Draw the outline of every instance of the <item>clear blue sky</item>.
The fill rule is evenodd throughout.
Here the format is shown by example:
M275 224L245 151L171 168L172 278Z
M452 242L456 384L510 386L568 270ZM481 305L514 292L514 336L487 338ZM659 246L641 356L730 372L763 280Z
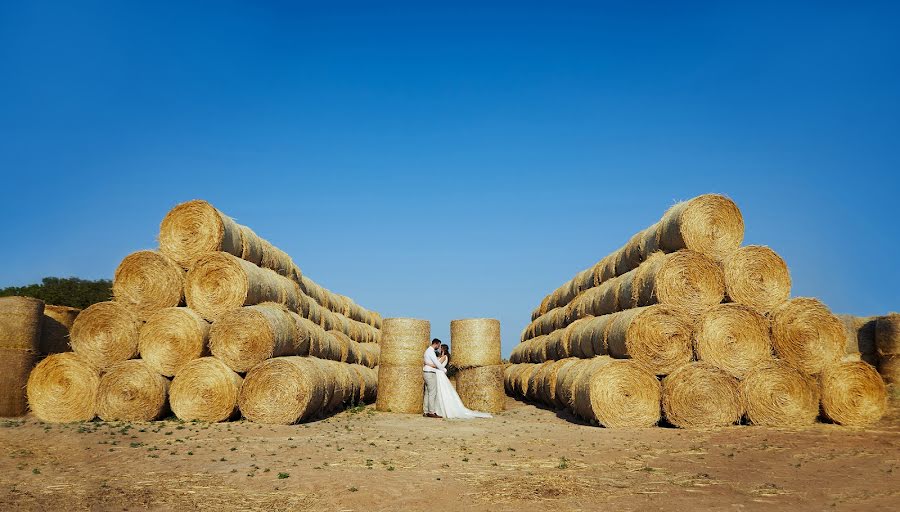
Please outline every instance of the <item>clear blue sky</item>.
M387 315L430 318L434 335L447 339L452 318L487 316L501 319L506 355L543 295L626 241L631 234L654 222L672 202L707 192L727 193L745 213L747 243L769 244L785 258L792 271L795 295L819 296L836 311L864 315L900 309L898 214L900 191L900 11L889 3L694 2L498 3L395 4L332 2L326 7L287 2L116 2L11 0L0 3L0 165L2 173L0 286L26 284L47 275L110 278L119 260L131 251L155 246L159 222L172 205L203 197L291 254L311 278Z

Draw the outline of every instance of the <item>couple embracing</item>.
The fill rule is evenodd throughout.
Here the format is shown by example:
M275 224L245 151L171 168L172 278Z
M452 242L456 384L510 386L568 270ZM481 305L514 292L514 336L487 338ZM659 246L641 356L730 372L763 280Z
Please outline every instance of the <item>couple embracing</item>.
M434 418L461 419L484 418L492 418L490 414L467 409L462 402L446 375L450 356L449 347L435 337L424 353L424 364L423 368L425 384L424 409L424 416Z

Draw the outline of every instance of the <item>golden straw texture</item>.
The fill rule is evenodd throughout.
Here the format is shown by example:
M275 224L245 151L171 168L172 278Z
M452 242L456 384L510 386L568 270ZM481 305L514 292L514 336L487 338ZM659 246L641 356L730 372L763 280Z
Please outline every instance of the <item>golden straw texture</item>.
M100 371L81 356L72 352L50 355L35 366L28 380L27 387L27 396L29 407L38 419L48 422L61 423L79 421L88 421L94 418L96 398L100 380Z
M70 351L69 340L69 333L74 322L81 310L73 307L50 305L46 305L44 309L44 314L42 319L41 334L39 345L39 352L44 355Z
M114 299L135 311L142 320L160 309L179 306L183 301L185 271L171 259L157 251L144 250L132 253L125 257L115 271L112 288Z
M29 376L35 364L37 356L33 351L27 350L0 348L0 417L16 417L25 415L27 411L27 405L25 389Z
M677 369L662 379L662 406L665 417L669 423L681 428L707 428L728 426L740 422L744 412L743 403L740 396L738 380L722 370L710 364L702 362L692 362Z
M208 340L210 324L194 311L185 307L173 307L160 310L150 316L140 330L138 347L141 358L152 369L163 376L172 377L176 375L180 368L191 361L204 355L208 350Z
M768 320L752 308L739 304L722 304L707 311L699 318L694 343L695 351L697 358L720 368L738 379L742 378L752 369L765 364L773 359Z
M203 253L213 251L222 251L240 257L243 251L240 226L207 202L202 200L193 200L178 205L168 212L160 226L159 240L160 250L184 268L188 268L193 258Z
M141 322L135 312L119 302L109 301L95 304L82 311L76 319L70 332L70 344L73 350L94 366L104 369L115 363L133 358L138 354L139 333Z
M632 358L657 375L665 375L693 359L694 319L682 310L664 305L656 305L628 310L614 314L608 329L606 344L609 354L616 358Z
M505 396L503 389L503 369L501 365L486 366L461 369L456 375L456 389L464 405L471 410L493 413L501 412L504 408Z
M826 367L819 377L821 393L821 409L824 416L841 425L859 427L871 425L879 420L884 414L887 407L887 393L885 384L881 377L871 365L863 362L844 362Z
M599 356L585 362L584 369L575 380L572 401L574 412L585 419L594 420L607 428L631 428L650 427L656 425L660 418L660 383L646 368L634 361L615 360L606 356Z
M270 359L253 368L245 377L239 397L239 408L245 417L253 422L272 424L292 424L310 417L321 410L325 404L323 382L326 378L312 358L296 357L281 357Z
M741 396L746 410L747 419L754 425L780 427L801 427L814 423L819 413L819 389L815 380L784 361L773 361L767 365L753 370L740 383Z
M498 365L501 360L501 342L500 323L497 319L481 318L454 320L450 323L451 343L453 350L453 365L459 368L467 368Z
M114 364L105 371L101 377L97 394L97 415L105 421L150 421L160 418L167 410L167 402L168 380L154 371L143 360L135 359Z
M246 372L255 366L270 358L297 354L296 340L297 330L294 318L281 305L268 303L244 307L227 313L212 325L209 334L209 349L212 355L221 360L233 370L240 373Z
M38 352L44 308L44 301L28 297L15 297L0 297L0 348L5 349L27 350L34 352Z
M423 362L423 355L430 342L430 321L407 318L390 318L384 320L382 331L381 354L381 366L417 366L421 369Z
M376 400L376 410L384 412L405 413L423 413L423 401L424 379L422 365L412 366L387 366L383 364L378 367L378 394Z
M243 379L220 360L213 357L203 357L192 361L183 366L171 383L170 392L170 403L172 411L177 417L185 421L196 420L210 422L221 422L236 416L238 412L238 399Z
M791 278L787 265L780 256L768 247L755 245L741 247L726 257L723 266L727 296L732 301L751 307L764 314L769 312L789 298L791 287Z
M896 355L900 354L900 314L896 313L892 313L888 315L878 317L876 321L876 352L881 356Z
M772 311L770 316L772 343L777 356L808 374L812 375L821 372L824 367L839 362L845 351L845 332L841 321L820 301L810 298L794 298L783 303Z

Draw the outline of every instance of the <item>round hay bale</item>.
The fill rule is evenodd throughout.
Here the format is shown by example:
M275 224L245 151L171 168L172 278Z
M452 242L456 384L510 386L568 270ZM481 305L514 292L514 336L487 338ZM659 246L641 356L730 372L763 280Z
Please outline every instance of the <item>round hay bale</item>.
M361 344L360 347L364 361L362 364L367 367L372 368L379 366L380 350L380 346L375 344Z
M258 266L262 266L264 248L262 239L251 229L247 226L237 225L240 232L241 246L241 253L235 255Z
M410 366L388 366L381 364L378 370L378 392L376 400L376 410L383 412L406 413L423 413L423 401L424 379L422 365ZM386 319L384 326L389 327L391 319Z
M517 364L525 362L525 358L527 351L527 341L525 342L521 342L519 345L515 346L511 352L509 360L511 364Z
M744 223L740 210L732 200L724 196L716 194L706 194L672 206L655 226L654 233L648 230L648 236L654 236L659 248L665 252L672 252L682 249L690 249L708 256L717 261L721 261L740 246L744 235ZM649 249L653 249L652 244L648 244Z
M344 398L343 391L338 386L338 380L333 367L334 361L312 357L307 360L316 367L322 380L321 385L323 396L322 405L318 413L325 413L330 412L333 408L342 403Z
M338 330L328 330L327 332L332 335L333 338L337 343L340 352L337 360L341 362L356 362L354 361L350 361L352 351L351 344L354 342L342 332Z
M0 349L28 350L34 352L38 352L44 309L44 301L28 297L12 296L14 297L0 297Z
M113 296L115 300L124 304L133 309L142 321L160 309L178 306L183 303L185 271L175 262L160 252L149 250L142 250L130 254L123 259L115 271L112 287Z
M820 372L827 366L839 362L845 351L845 332L841 321L820 301L810 298L794 298L783 303L774 309L770 314L772 344L777 356L808 374L812 375Z
M527 391L525 395L526 399L533 402L541 402L541 398L539 394L540 389L542 386L542 381L550 362L540 362L532 371L527 374Z
M260 239L262 244L263 250L260 266L274 271L278 274L289 278L293 277L297 268L290 257L287 253L279 249L264 239Z
M544 377L541 383L541 388L539 392L542 402L550 406L556 406L556 393L559 380L559 375L562 370L577 361L577 358L566 358L549 363L545 371Z
M542 366L542 364L538 363L536 364L529 364L521 368L517 376L517 382L516 387L521 397L527 399L530 395L530 387L533 381L534 374L538 372Z
M635 285L631 303L640 306L647 306L658 303L666 304L691 310L700 310L721 303L725 295L725 281L721 268L715 261L700 253L688 250L682 250L669 254L655 253L644 263L634 271Z
M801 427L814 423L819 413L819 390L815 380L784 361L776 360L750 371L740 384L741 396L749 422L755 425L779 427Z
M645 307L632 309L613 314L607 333L607 348L610 355L616 358L630 358L640 363L657 375L665 375L693 359L694 319L681 309L666 305L654 305Z
M517 368L518 364L509 364L504 366L504 385L507 395L511 396L515 396L514 387L513 385L515 372Z
M499 365L501 360L501 333L499 320L487 318L452 320L450 326L451 345L453 349L453 365L460 369L467 368Z
M598 355L607 355L606 334L613 318L610 314L599 317L587 317L576 321L566 328L563 335L564 339L563 345L567 347L566 354L584 358L591 358Z
M88 421L94 418L97 393L100 382L100 370L77 353L67 352L49 356L37 364L31 373L27 383L27 398L30 409L41 421L60 423L80 421Z
M186 307L173 307L162 309L151 315L140 329L138 347L141 359L153 370L163 376L172 377L176 375L181 367L206 353L210 326L200 315Z
M307 418L320 411L324 401L323 384L325 378L311 358L290 356L269 359L253 368L246 376L241 387L238 403L241 412L250 421L268 424L292 424Z
M896 313L891 313L887 315L878 317L876 321L875 338L876 352L881 356L895 355L900 354L900 314Z
M297 329L295 321L282 306L274 304L261 304L242 308L226 313L212 325L209 335L209 349L212 355L220 359L233 370L240 373L248 371L268 358L298 354L295 340Z
M740 422L744 412L743 404L740 395L738 379L709 363L701 362L693 362L680 367L662 379L661 386L663 412L668 422L680 428L707 428L728 426Z
M857 360L857 362L844 362L826 367L819 376L821 395L821 410L825 417L840 425L859 427L870 425L878 421L884 414L887 407L887 392L885 384L878 372L869 364Z
M24 350L0 348L0 417L16 417L25 415L28 409L27 404L25 388L31 372L34 367L37 357L35 353L29 350Z
M574 412L584 418L595 421L607 428L631 428L650 427L656 425L660 418L660 383L652 373L635 361L616 360L606 356L599 356L582 364L582 369L574 381L571 401Z
M293 321L294 325L293 347L295 351L293 355L304 356L308 356L310 351L312 334L310 332L307 327L308 320L304 319L298 314L291 311L287 312Z
M357 375L359 380L359 395L354 400L357 404L369 403L373 400L377 394L377 375L373 370L364 366L357 364L351 364L350 367Z
M384 320L382 332L381 355L381 364L389 366L417 366L421 367L423 363L423 353L430 343L430 321L407 318L389 318Z
M183 365L171 383L169 400L172 411L177 417L185 421L221 422L237 416L238 412L238 399L243 379L220 360L213 357L202 357Z
M69 332L76 318L81 311L80 309L66 306L46 305L44 309L44 314L42 320L41 332L39 344L39 353L45 355L70 351L69 340Z
M572 364L561 367L558 372L555 398L558 406L562 408L571 408L574 398L574 383L586 366L591 361L584 359L577 359Z
M212 321L218 320L224 314L247 305L252 305L264 302L284 302L287 278L280 276L273 271L259 267L232 255L222 252L215 252L202 255L196 259L187 274L185 289L185 293L188 306L206 319Z
M729 300L749 306L764 314L769 312L789 298L791 289L791 278L787 265L781 257L767 246L750 245L739 248L724 259L723 266L725 280L726 294Z
M330 345L326 345L330 342L330 336L320 326L308 319L296 315L292 315L296 325L297 339L298 355L311 355L315 356L319 353L327 346L330 351Z
M149 367L145 362L139 359L135 359L117 363L108 368L102 375L97 393L97 415L105 421L151 421L162 417L167 408L167 394L169 381Z
M877 367L879 372L886 383L895 385L900 384L900 355L887 355L879 357Z
M133 358L138 354L139 334L141 323L135 312L119 302L109 301L94 304L81 312L77 317L70 332L70 344L73 350L90 363L102 370L115 363Z
M237 223L204 200L192 200L178 205L167 213L160 225L159 245L162 252L184 268L188 267L193 258L205 252L222 251L240 257L243 253L243 244L240 227Z
M710 309L701 316L697 324L694 347L697 358L720 368L740 380L752 369L767 363L773 359L768 320L752 308L739 304L721 304Z
M335 380L335 392L326 410L330 411L338 409L345 405L354 403L359 394L359 381L357 373L348 364L336 361L322 361L325 365L325 372Z

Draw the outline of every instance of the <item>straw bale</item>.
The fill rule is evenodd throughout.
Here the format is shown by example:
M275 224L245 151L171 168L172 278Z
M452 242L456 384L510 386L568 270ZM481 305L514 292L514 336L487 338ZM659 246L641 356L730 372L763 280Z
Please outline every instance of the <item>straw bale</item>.
M183 303L185 271L180 265L160 252L149 250L142 250L130 254L123 259L115 271L112 287L114 299L135 311L140 319L144 320L160 309L179 306Z
M574 381L571 400L573 411L583 418L596 421L607 428L633 428L650 427L656 425L660 418L660 383L653 374L636 361L616 360L606 356L599 356L584 362Z
M220 422L236 417L238 413L238 399L243 379L220 360L213 357L204 357L194 360L181 367L171 384L169 398L172 411L177 417L185 421L198 420L208 422Z
M57 423L62 423L92 420L96 413L96 399L100 381L100 370L79 354L71 352L49 355L36 365L28 380L27 387L27 398L29 407L36 417L43 421Z
M883 416L887 407L887 390L884 382L874 367L864 362L844 362L826 367L819 376L819 382L821 394L821 410L824 416L836 423L847 426L861 427L873 424Z
M44 309L44 314L42 320L41 332L39 344L39 353L45 355L70 351L69 340L69 333L72 326L81 309L66 306L46 305Z
M613 314L607 329L606 344L609 355L616 358L630 358L639 362L657 375L665 375L693 359L694 319L682 310L668 305L655 305L632 309Z
M135 312L119 302L108 301L94 304L81 312L77 317L70 332L70 344L73 350L90 363L102 370L115 363L133 358L138 354L139 334L141 323Z
M451 342L453 349L453 364L458 368L467 368L498 365L501 359L501 344L500 323L497 319L481 318L454 320L450 324Z
M181 367L193 360L205 355L208 351L207 347L210 325L199 315L187 307L173 307L160 310L150 316L140 330L139 335L138 350L143 361L152 369L163 376L172 377L176 375Z
M783 259L771 249L764 246L750 245L739 248L724 259L723 266L727 298L732 301L751 307L764 314L771 311L790 297L791 281L789 270Z
M167 396L169 381L156 372L140 359L135 359L117 363L109 367L102 375L97 393L97 415L105 421L150 421L161 418L167 411Z
M38 352L41 335L42 319L44 311L44 301L28 297L11 296L13 297L0 297L0 348L4 349L27 350L33 352Z
M212 355L220 359L233 370L240 373L245 372L267 359L280 356L295 355L299 352L296 341L297 328L293 317L282 306L275 304L261 304L242 308L226 313L212 325L209 334L209 349Z
M799 371L793 366L784 361L774 360L768 364L750 371L740 385L741 397L746 410L746 416L750 423L763 426L784 427L801 427L814 423L819 413L819 389L815 379Z
M777 356L808 374L812 375L821 372L824 367L839 362L845 350L845 332L841 321L820 301L810 298L793 298L776 307L770 315L772 343Z
M384 412L405 413L423 413L423 401L424 379L422 365L410 366L387 366L383 364L378 367L378 392L376 400L376 410ZM391 319L385 319L385 327L389 327Z
M711 364L704 362L691 362L677 369L665 377L661 382L662 400L662 409L668 422L680 428L702 428L721 427L739 423L744 413L743 403L741 399L738 379Z
M698 321L694 347L697 358L720 368L734 377L741 380L750 370L773 360L768 320L754 309L744 305L731 303L718 305L705 312Z
M310 417L321 410L324 405L325 394L322 383L326 378L313 358L293 356L271 358L254 367L246 376L242 385L238 401L240 410L247 419L254 422L270 424L292 424Z
M28 409L25 390L29 376L37 359L37 354L30 350L0 348L0 417L16 417L25 415Z

